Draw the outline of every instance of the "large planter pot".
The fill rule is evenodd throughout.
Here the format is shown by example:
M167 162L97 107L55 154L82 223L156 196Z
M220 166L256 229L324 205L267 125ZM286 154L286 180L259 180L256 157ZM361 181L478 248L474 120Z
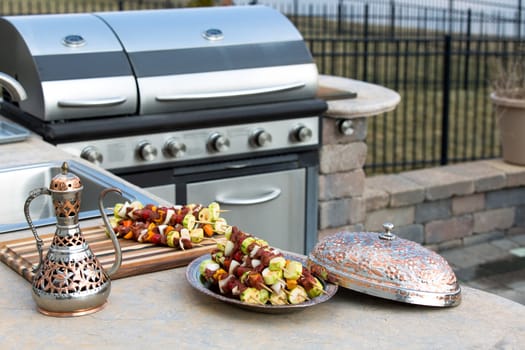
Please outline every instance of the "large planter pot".
M497 96L494 92L490 96L494 105L500 131L500 137L502 145L502 156L504 161L519 165L525 165L525 100L508 98Z

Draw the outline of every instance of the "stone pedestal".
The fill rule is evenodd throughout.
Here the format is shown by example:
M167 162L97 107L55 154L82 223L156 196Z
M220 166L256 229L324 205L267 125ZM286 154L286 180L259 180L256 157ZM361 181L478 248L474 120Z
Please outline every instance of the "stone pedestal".
M328 110L323 117L322 132L322 147L320 153L319 195L319 234L320 238L328 234L345 229L354 231L363 229L363 224L366 218L366 202L363 196L365 185L365 174L363 170L367 155L366 135L367 131L367 118L373 116L393 110L400 101L400 95L389 89L376 85L350 79L330 76L320 76L320 86L332 89L358 93L356 98L330 100L327 96Z

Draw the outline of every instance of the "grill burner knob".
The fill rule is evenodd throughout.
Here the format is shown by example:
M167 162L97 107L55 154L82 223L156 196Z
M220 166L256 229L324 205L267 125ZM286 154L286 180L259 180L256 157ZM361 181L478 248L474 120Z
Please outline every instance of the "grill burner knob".
M257 129L251 134L250 139L250 144L255 147L263 147L268 145L272 143L272 138L271 134L266 131L262 129Z
M350 136L350 135L354 134L355 130L354 129L352 120L345 119L341 119L336 122L338 129L340 133L346 136Z
M80 156L84 159L88 161L97 165L101 164L103 160L103 155L96 147L92 146L88 146L82 150Z
M297 142L303 142L307 141L311 138L313 134L312 130L308 127L303 125L298 125L300 126L295 127L291 134L293 140Z
M166 141L166 142L163 149L165 153L166 154L174 158L181 157L186 151L186 146L185 144L174 139L170 139Z
M150 161L155 159L157 155L157 148L150 143L148 142L143 142L138 145L137 149L137 153L140 159L147 161Z
M228 138L221 134L217 132L213 132L209 137L208 142L208 149L214 152L224 152L228 150L230 146L230 142Z

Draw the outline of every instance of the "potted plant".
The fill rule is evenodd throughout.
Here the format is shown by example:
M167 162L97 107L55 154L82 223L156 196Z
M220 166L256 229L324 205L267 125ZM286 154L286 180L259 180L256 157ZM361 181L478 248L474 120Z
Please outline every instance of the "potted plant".
M496 65L495 74L493 78L493 91L490 96L494 107L500 130L500 137L502 144L502 152L503 160L510 163L521 165L525 165L525 59L518 58L518 60L504 64L503 61Z

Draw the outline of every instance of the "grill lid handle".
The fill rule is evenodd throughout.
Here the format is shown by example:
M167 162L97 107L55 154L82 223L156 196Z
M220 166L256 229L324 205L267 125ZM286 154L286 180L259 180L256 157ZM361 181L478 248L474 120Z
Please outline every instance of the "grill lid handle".
M27 98L27 94L25 90L21 84L17 80L10 76L4 73L0 72L0 91L2 87L6 89L10 96L13 101L22 101ZM1 100L1 95L0 98Z
M306 86L306 82L298 82L287 84L260 88L239 90L227 91L214 92L204 93L186 94L182 94L167 96L157 96L156 99L158 101L165 101L198 100L205 99L222 98L264 94L291 90L298 89Z
M227 197L219 194L216 198L216 202L226 205L249 205L258 204L270 201L280 196L281 192L282 192L280 188L275 188L268 192L261 195L257 197L250 198L232 197Z
M57 102L59 107L102 107L116 105L121 104L127 101L127 97L117 96L115 97L105 98L89 100L60 100Z

